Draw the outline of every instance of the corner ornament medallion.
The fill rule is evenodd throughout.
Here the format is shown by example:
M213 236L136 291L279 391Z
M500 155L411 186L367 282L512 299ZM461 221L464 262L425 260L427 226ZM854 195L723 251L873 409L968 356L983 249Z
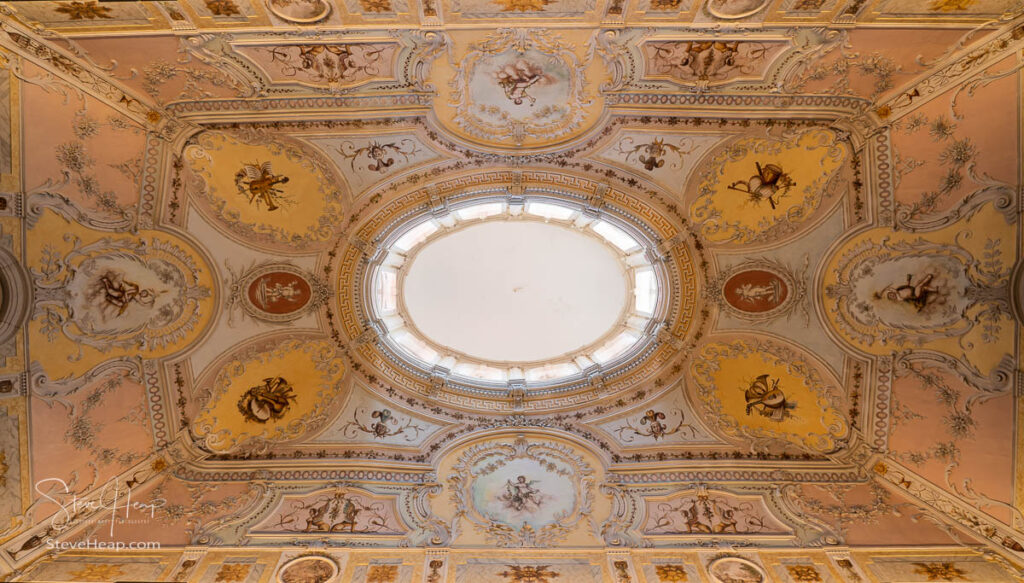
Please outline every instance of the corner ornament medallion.
M331 408L343 386L342 382L346 369L340 362L334 349L327 341L307 334L287 334L275 336L244 346L226 358L209 380L201 382L200 393L206 400L192 422L191 433L201 447L218 454L239 451L263 453L271 444L294 439L322 427L330 416Z
M850 434L849 424L841 412L844 405L839 384L827 375L801 351L781 343L751 338L738 338L730 342L710 342L702 346L698 357L691 366L691 373L699 396L705 407L705 420L726 435L751 441L756 448L768 448L773 440L788 441L811 453L831 453L845 446Z
M67 363L80 362L87 347L108 355L112 350L137 351L149 358L179 349L197 336L205 322L213 301L211 289L208 284L208 271L192 253L171 241L155 235L134 241L122 238L106 237L89 240L90 234L69 232L43 246L38 262L30 268L34 282L36 303L34 317L39 323L39 334L55 355L64 351ZM66 348L52 346L59 339L70 341Z
M585 108L590 105L585 94L585 68L579 61L571 45L563 43L559 37L541 29L501 29L481 42L470 45L468 53L455 68L452 81L449 107L454 108L454 122L472 136L504 145L520 145L532 139L545 141L564 136L580 128L585 117Z
M447 481L457 513L452 531L456 530L458 519L464 517L499 547L549 547L564 539L582 520L590 515L593 499L594 471L587 462L564 445L547 442L532 443L520 435L513 443L491 442L476 445L466 450L458 459Z
M282 323L298 319L326 303L332 294L327 284L319 278L295 266L285 263L266 262L241 270L233 269L230 264L225 264L231 276L226 301L229 325L233 324L235 314L240 313L255 319L267 322Z
M776 242L789 237L813 223L812 217L822 217L821 209L828 208L838 200L847 180L850 152L843 136L830 130L815 128L791 136L770 138L748 136L731 143L716 152L703 162L706 169L700 175L696 199L690 208L691 221L700 224L701 233L712 244L753 246Z

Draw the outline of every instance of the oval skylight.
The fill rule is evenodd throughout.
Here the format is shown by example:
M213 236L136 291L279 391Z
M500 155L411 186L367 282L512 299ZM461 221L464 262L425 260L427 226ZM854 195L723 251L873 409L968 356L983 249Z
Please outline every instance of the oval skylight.
M518 221L486 221L438 236L422 246L410 261L401 286L405 308L414 325L426 338L469 356L491 362L536 362L562 357L597 341L619 322L626 308L628 284L619 260L601 240L553 223Z
M494 199L469 204L410 223L388 238L392 241L373 270L372 293L374 314L384 330L386 344L407 360L429 371L441 370L454 377L484 382L488 386L517 382L536 387L565 381L610 364L634 351L649 334L649 324L659 305L658 277L645 252L645 245L623 228L583 212L583 208L564 201L544 198L517 205Z

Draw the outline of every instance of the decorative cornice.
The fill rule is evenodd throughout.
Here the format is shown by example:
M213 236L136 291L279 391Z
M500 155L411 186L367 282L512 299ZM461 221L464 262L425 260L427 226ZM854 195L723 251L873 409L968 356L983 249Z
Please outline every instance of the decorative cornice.
M933 484L929 481L904 466L890 456L886 456L875 463L872 469L877 480L885 485L891 490L897 491L919 503L923 506L934 511L934 516L982 541L994 552L1015 564L1017 569L1021 569L1024 563L1024 535L981 510L986 505L984 501L972 505Z
M396 483L425 484L436 482L436 477L432 471L417 472L396 470L370 469L365 470L357 469L325 469L315 468L290 470L286 469L256 469L222 470L185 466L174 471L174 476L184 481L195 482L304 481L344 481L348 482L369 481L380 481Z
M101 70L92 65L84 64L82 58L56 46L21 25L12 18L4 18L0 23L0 46L8 47L19 55L69 83L73 86L95 97L123 115L145 127L154 127L159 126L164 117L148 98L111 81ZM4 14L8 10L4 9L0 14Z
M278 112L291 118L296 110L318 110L324 118L337 117L341 114L365 116L367 110L386 108L391 109L426 108L431 105L433 97L429 95L411 93L395 95L364 95L268 98L256 100L246 99L215 99L198 102L180 102L167 105L167 112L185 119L191 119L208 117L223 120L224 115L248 114L253 115ZM339 108L346 112L338 112Z
M654 472L648 471L632 473L617 472L609 473L606 479L608 483L631 484L685 483L698 482L769 482L778 484L783 483L856 483L865 481L863 474L858 470L846 468L830 470L826 469L763 470L751 469L740 469L686 470L666 472Z
M1018 52L1024 44L1024 18L1019 16L1005 25L988 40L979 46L966 47L932 63L929 73L910 83L892 97L878 105L874 112L882 119L901 117L925 104L952 87L963 84L973 78L981 75L992 65Z
M0 556L7 563L19 570L53 551L53 546L46 544L48 540L68 539L96 521L92 518L110 513L110 496L125 496L126 491L138 491L155 482L157 478L167 473L176 456L174 451L158 450L143 460L105 482L100 484L93 483L76 492L76 483L52 482L54 488L49 488L39 501L46 499L58 502L62 506L48 516L35 519L34 525L9 540L0 550ZM36 484L37 488L44 487L45 482L41 481ZM60 492L61 486L65 487L66 491Z

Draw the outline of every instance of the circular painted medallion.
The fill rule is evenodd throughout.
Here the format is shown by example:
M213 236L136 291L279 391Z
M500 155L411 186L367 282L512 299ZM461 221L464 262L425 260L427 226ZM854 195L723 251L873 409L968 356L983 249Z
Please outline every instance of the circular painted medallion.
M297 273L283 271L272 271L254 278L248 286L247 295L249 300L254 306L267 313L277 315L287 315L298 311L305 307L312 297L312 289L309 283Z
M303 24L317 22L327 17L331 9L330 4L324 0L267 0L267 5L271 12L282 19L291 22Z
M714 583L763 583L767 580L760 567L748 560L736 557L723 557L711 563L708 570Z
M338 573L338 568L335 562L325 557L315 556L303 556L290 561L278 572L278 583L326 583L336 577Z
M329 292L326 285L313 275L295 266L284 263L264 263L250 268L238 276L230 285L229 307L240 306L250 317L271 322L283 322L297 319L319 306L327 299Z
M789 287L784 279L775 273L764 270L753 269L740 272L733 275L725 282L722 293L725 300L734 308L742 312L755 313L762 313L771 311L779 307L789 298L790 292Z
M768 4L768 0L709 0L706 6L708 12L716 18L725 19L738 19L753 15L760 11Z

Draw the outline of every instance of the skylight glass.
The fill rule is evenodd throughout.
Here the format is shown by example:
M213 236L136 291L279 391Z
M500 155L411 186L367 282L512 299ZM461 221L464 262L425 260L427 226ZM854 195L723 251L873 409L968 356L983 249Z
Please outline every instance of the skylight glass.
M411 229L392 245L402 251L408 251L421 243L440 228L434 222L427 221Z
M526 372L526 381L543 381L568 376L573 374L579 372L579 368L571 363L557 363L529 369Z
M652 314L656 305L658 289L656 276L652 268L643 268L637 270L635 274L635 307L637 311L648 315Z
M396 342L415 356L428 363L432 364L438 360L438 353L432 349L424 342L414 335L407 329L401 329L391 333L393 338Z
M475 363L460 363L455 366L454 372L463 376L493 381L507 381L507 372L506 370Z
M499 202L476 205L458 210L454 214L461 220L467 220L478 219L500 214L504 211L504 203Z
M578 203L546 197L527 198L524 202L510 205L507 200L491 198L453 210L443 216L424 214L419 219L410 217L405 229L377 260L371 303L390 346L427 371L446 370L457 377L502 385L513 379L522 379L529 386L547 386L577 378L585 371L616 364L650 333L649 328L660 302L658 266L652 264L646 242L618 224L619 217L589 215L580 211ZM430 256L425 246L472 229L486 229L490 221L534 224L556 222L573 226L572 231L590 231L608 244L619 268L612 266L617 278L626 275L624 305L618 304L604 334L592 337L591 344L569 351L556 351L545 357L480 356L468 348L440 341L421 326L430 327L430 319L418 321L411 317L412 310L405 295L410 289L417 290L415 298L424 299L422 288L411 287L411 269ZM500 309L502 304L487 294L491 301L490 309ZM489 265L508 266L507 261L489 261ZM442 258L450 263L454 257L447 251ZM573 266L559 264L559 274ZM489 275L481 281L490 281L496 277ZM598 242L592 237L583 237L593 243ZM545 257L551 255L550 250L543 250ZM488 260L474 257L471 262ZM601 257L611 258L602 251Z
M567 220L573 216L576 211L566 207L552 204L536 202L528 202L526 206L526 212L533 215L543 217L548 219Z
M626 351L631 346L640 338L638 334L629 331L625 331L592 353L592 359L601 364L605 363Z
M635 267L642 266L651 264L646 254L643 250L639 251L635 252L628 256L625 260L628 266Z
M385 269L380 271L379 279L376 293L378 305L383 315L393 313L397 306L397 274L392 270Z
M642 315L631 315L626 320L626 327L640 333L642 333L646 328L651 319Z
M591 227L594 231L610 243L614 245L623 251L628 251L639 248L639 244L629 235L624 231L616 227L605 221L597 221Z
M405 326L405 322L403 318L396 314L385 316L381 319L389 333L402 328Z

